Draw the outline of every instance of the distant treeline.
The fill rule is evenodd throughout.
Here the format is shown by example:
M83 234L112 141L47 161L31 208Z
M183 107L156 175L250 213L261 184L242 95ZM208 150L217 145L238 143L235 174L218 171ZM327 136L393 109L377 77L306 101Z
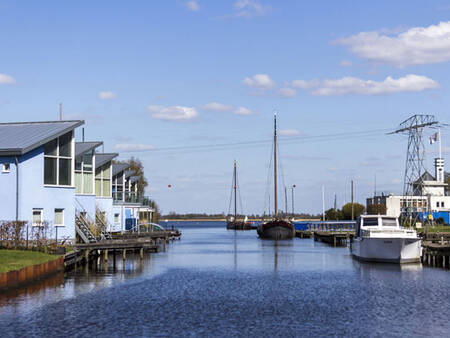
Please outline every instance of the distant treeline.
M170 212L169 214L165 215L161 215L161 220L168 219L168 220L175 219L187 219L185 220L192 219L224 219L228 216L223 213L218 214L196 213L179 214L174 212ZM303 213L297 213L293 216L297 219L303 219L320 218L322 215L314 215ZM243 218L247 216L250 219L259 219L264 215L254 214L242 215L238 214L237 217L239 218ZM289 217L292 217L292 214L288 214ZM284 214L281 211L280 214Z

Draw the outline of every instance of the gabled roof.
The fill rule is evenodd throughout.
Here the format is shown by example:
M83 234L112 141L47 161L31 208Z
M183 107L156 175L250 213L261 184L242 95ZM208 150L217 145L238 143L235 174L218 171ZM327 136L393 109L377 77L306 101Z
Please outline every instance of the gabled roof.
M105 164L110 161L111 161L116 157L118 156L118 153L96 153L95 156L95 167L97 168Z
M93 150L103 144L104 143L100 141L97 141L93 142L76 142L75 147L75 154L76 156L81 155Z
M414 184L418 184L420 180L423 181L433 181L437 180L427 171L424 171L426 172L422 174L421 178L417 180Z
M129 164L125 163L116 163L112 165L112 176L114 176L120 173L129 168Z
M11 156L22 155L74 129L84 124L84 121L80 120L76 120L74 121L54 121L30 122L0 123L0 156Z

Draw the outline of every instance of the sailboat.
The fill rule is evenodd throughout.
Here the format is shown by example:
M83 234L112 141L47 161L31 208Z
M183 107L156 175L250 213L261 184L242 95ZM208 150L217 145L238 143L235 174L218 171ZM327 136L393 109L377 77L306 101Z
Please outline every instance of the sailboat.
M273 218L260 224L257 229L257 232L260 238L265 239L281 240L286 239L292 239L295 234L294 226L292 222L283 219L278 215L277 192L277 131L276 116L276 112L274 112L274 151L273 155L274 163L274 214Z
M234 199L234 215L232 216L227 217L227 229L236 230L251 230L252 228L247 216L245 218L243 221L239 221L237 217L237 166L236 161L234 161L233 182L233 192L232 199Z

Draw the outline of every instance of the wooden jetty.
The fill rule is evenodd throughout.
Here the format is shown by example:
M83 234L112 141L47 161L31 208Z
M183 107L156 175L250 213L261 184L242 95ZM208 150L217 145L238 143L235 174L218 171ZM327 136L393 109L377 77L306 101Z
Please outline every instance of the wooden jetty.
M313 235L314 234L310 231L306 230L296 230L295 232L295 236L299 238L311 238Z
M424 239L422 245L422 263L429 266L446 268L450 268L450 233L428 233Z
M90 261L103 256L105 262L108 262L108 254L112 253L115 262L116 253L120 252L124 261L128 252L139 252L141 260L146 252L157 252L162 246L162 250L165 251L167 243L171 240L180 238L182 233L178 230L167 230L165 231L139 232L117 234L113 234L109 240L105 240L87 243L78 243L74 245L74 251L65 255L64 258L65 269L68 270L81 264L88 264Z
M354 232L348 231L342 231L338 232L334 231L316 231L312 234L314 235L314 240L316 241L320 241L328 244L332 244L334 246L346 246L348 242L352 242L355 235Z

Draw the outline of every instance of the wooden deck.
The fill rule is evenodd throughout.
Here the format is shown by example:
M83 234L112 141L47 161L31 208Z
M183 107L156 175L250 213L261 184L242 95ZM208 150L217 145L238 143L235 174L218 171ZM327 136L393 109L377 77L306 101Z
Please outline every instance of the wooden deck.
M350 243L353 239L355 234L351 231L343 231L339 232L329 231L315 231L313 235L314 235L314 239L315 241L319 241L336 246L346 246L349 241Z
M446 268L450 268L450 243L443 241L436 243L429 241L424 241L422 245L423 250L422 253L422 263L429 266Z

